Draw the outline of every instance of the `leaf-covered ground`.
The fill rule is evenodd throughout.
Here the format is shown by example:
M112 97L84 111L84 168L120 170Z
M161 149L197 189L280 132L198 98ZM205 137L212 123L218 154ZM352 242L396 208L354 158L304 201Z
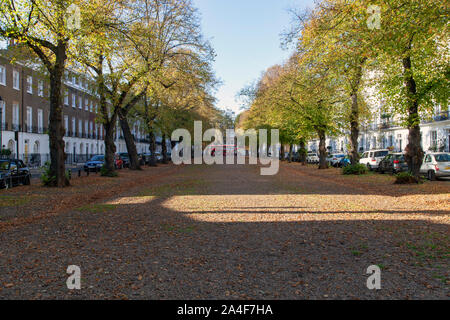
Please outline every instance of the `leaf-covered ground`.
M322 171L296 164L283 164L279 174L273 177L259 176L259 168L250 166L163 166L139 172L123 171L118 179L107 179L94 176L73 180L73 186L63 190L46 189L39 186L22 187L0 192L0 298L5 299L245 299L449 299L449 236L450 182L436 182L410 186L393 186L393 176L371 175L359 177L344 177L335 169ZM80 266L82 274L82 290L69 292L66 285L68 265ZM382 290L368 291L366 269L376 264L382 269Z

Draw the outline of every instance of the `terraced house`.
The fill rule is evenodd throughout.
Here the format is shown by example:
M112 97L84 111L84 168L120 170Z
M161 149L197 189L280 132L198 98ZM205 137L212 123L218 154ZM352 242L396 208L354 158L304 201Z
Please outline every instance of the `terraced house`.
M408 144L408 140L409 130L401 126L401 121L391 115L384 112L381 105L372 105L373 117L371 121L363 123L360 128L359 142L360 152L364 152L373 149L388 149L398 152L403 152ZM432 151L450 152L450 106L444 107L436 104L433 114L423 114L421 123L422 143L422 147L425 152ZM327 147L330 152L348 152L350 141L349 137L350 133L348 131L346 134L338 137L329 137L327 140ZM309 141L308 150L314 151L318 151L319 145L319 140Z
M14 156L24 160L27 164L39 166L49 159L49 139L47 132L49 117L49 84L47 80L42 74L35 70L18 63L11 64L7 58L0 56L0 82L1 136L0 147L11 150ZM93 87L87 77L67 70L64 79L63 117L67 158L68 163L83 162L92 155L104 153L105 149L103 141L105 131L101 123L97 121L98 105L98 100ZM137 119L131 126L138 152L143 153L149 151L149 141L141 121ZM116 135L116 142L117 152L127 152L126 146L120 126L117 124Z

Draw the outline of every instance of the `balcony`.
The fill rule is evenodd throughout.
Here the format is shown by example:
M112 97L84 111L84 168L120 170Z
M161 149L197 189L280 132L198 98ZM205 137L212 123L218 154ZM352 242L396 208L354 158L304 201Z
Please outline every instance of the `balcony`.
M450 120L450 111L445 111L447 112L442 112L435 116L433 119L435 122Z

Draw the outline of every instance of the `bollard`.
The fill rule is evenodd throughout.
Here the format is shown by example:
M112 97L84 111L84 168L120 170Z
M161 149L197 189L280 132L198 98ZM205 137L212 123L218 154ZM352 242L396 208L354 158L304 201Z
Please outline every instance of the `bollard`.
M73 179L72 178L72 169L69 169L68 172L69 180Z
M78 177L81 177L81 169L79 169L78 173Z

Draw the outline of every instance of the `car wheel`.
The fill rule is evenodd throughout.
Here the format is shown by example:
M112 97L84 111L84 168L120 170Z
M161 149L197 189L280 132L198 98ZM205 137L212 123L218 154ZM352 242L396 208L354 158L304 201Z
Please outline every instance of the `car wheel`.
M367 167L369 171L372 171L372 168L370 164L367 164Z
M428 180L433 181L437 180L436 179L436 176L434 171L433 170L429 170L428 173Z

